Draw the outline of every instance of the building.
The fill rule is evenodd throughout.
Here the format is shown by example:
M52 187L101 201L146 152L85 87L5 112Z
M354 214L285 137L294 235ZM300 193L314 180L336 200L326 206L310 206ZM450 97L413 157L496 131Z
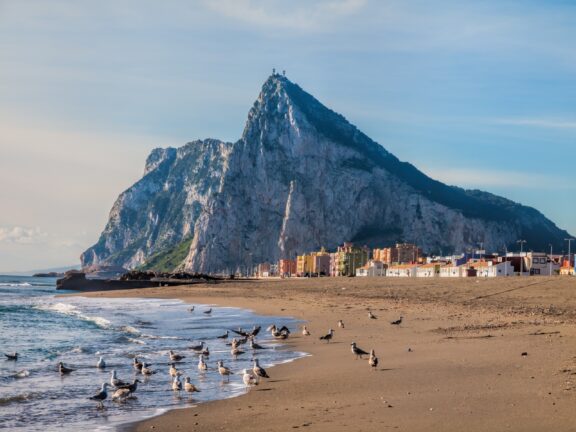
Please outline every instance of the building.
M528 252L527 257L527 265L531 276L532 275L536 275L551 276L559 273L560 267L560 263L552 259L552 257L545 253Z
M380 261L370 260L366 265L356 269L356 276L361 277L377 277L386 276L386 269L384 264Z
M356 272L356 269L365 266L369 259L370 250L366 247L359 247L355 246L351 243L348 242L343 244L343 246L338 247L336 262L337 269L336 270L337 276L355 276Z
M418 265L414 264L396 264L388 266L386 273L386 277L416 277L417 273Z
M467 276L467 264L461 264L457 262L451 262L453 263L448 263L440 267L439 272L439 277L463 277Z
M422 250L415 245L408 243L397 243L394 247L378 249L373 249L373 259L376 260L381 261L386 264L396 263L400 264L417 262L422 255Z
M257 265L256 270L256 276L259 277L269 277L270 275L270 263L262 263Z
M321 252L316 252L311 254L312 260L311 273L318 276L330 276L330 253L325 252L323 248Z
M469 269L472 269L476 271L475 277L497 277L506 276L514 274L513 267L510 261L486 261L481 260L477 261L470 261L468 265Z
M439 263L428 263L430 264L426 264L418 266L416 272L416 276L419 277L435 277L439 276L441 264Z
M298 255L296 262L296 272L297 276L301 277L310 276L312 272L313 255L309 254L302 255Z
M295 260L287 259L280 259L278 263L278 273L280 277L290 277L297 274L297 267L296 262Z
M571 267L571 262L567 260L564 260L563 263L562 267L560 267L559 272L560 275L565 276L574 276L575 274L575 269L572 265Z
M341 276L338 274L339 262L339 254L338 252L334 252L329 254L330 259L329 270L329 276L334 277Z

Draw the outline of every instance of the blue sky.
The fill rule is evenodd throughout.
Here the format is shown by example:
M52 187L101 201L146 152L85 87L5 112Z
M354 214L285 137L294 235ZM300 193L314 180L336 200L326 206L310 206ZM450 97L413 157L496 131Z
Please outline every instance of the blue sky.
M210 1L68 1L0 0L0 272L77 263L79 253L97 240L116 196L141 176L146 155L154 146L177 146L197 138L214 137L234 141L240 136L248 110L272 67L287 70L287 76L402 159L409 161L430 175L451 184L487 190L537 208L563 228L576 235L576 183L572 174L576 152L576 1L418 1L356 0L282 1L232 0Z

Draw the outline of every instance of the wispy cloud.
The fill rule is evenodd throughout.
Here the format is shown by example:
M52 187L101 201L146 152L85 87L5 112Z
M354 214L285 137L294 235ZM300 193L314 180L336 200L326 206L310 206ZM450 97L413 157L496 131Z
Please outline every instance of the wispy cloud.
M206 0L203 4L211 10L229 18L245 23L262 27L311 31L324 30L328 25L341 18L358 12L365 4L367 0L323 0L312 3L307 1L291 1L269 0L265 1L257 0L230 0L210 1Z
M521 126L534 127L556 129L576 129L576 120L559 119L545 118L507 118L503 119L498 119L494 122L497 124L515 126Z
M37 244L46 241L48 234L44 232L38 227L30 227L15 226L11 227L0 227L0 243L31 244Z

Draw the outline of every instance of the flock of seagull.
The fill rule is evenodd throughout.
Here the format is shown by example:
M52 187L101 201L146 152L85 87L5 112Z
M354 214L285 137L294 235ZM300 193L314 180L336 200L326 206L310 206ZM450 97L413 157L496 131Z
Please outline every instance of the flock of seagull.
M354 353L356 359L362 359L365 355L369 356L368 359L368 363L372 370L376 370L379 361L375 353L375 349L372 349L368 352L362 349L357 346L356 342L351 342L351 351L353 355ZM327 342L328 343L333 339L335 332L331 327L328 332L324 335L320 336L319 339ZM401 315L398 319L390 322L391 326L392 325L398 326L402 324L403 318ZM305 324L302 328L302 336L308 336L312 335ZM378 319L379 318L369 310L368 313L368 318L372 320ZM344 322L342 320L338 320L337 324L338 328L343 329L345 328Z
M133 396L142 381L134 377L132 383L121 380L117 375L116 370L112 370L109 383L103 383L99 392L88 398L99 403L99 407L103 408L103 403L109 396L108 388L114 389L110 397L114 401L124 401ZM240 328L236 330L228 330L223 334L216 337L220 339L228 339L230 331L241 337L234 337L229 344L231 356L235 359L246 352L241 346L248 344L253 351L266 348L255 342L255 338L261 330L261 326L255 326L250 330L245 330ZM201 392L199 388L191 382L190 376L184 376L184 384L181 380L183 373L177 367L178 363L184 360L186 356L169 349L168 354L170 361L168 373L171 378L173 391L178 392L184 391L188 393ZM251 370L246 369L242 370L242 380L246 388L259 384L261 378L270 378L265 369L261 367L257 358L252 359L253 366ZM196 345L189 347L193 354L198 355L198 370L203 373L209 369L206 360L210 355L208 347L203 341ZM368 352L357 346L356 342L351 342L351 352L358 360L368 355L368 365L375 371L379 363L374 348ZM134 357L132 366L136 372L148 377L157 373L150 365ZM274 323L266 329L274 338L280 340L287 339L292 332L285 326L278 328ZM225 366L223 360L217 360L216 368L221 377L229 382L230 376L235 374L229 367ZM58 362L58 370L61 375L71 374L75 369L65 366L63 362ZM326 334L319 337L319 339L328 343L333 339L335 332L331 327ZM106 362L101 355L96 364L97 369L102 370L106 368ZM4 353L7 360L17 361L19 357L18 353ZM312 336L305 324L302 328L302 336ZM403 316L396 320L389 323L398 326L402 323ZM379 318L368 310L368 318L374 320ZM345 328L344 322L340 319L336 325L341 329ZM211 314L212 308L202 311L207 315ZM188 311L193 312L195 308L193 305Z

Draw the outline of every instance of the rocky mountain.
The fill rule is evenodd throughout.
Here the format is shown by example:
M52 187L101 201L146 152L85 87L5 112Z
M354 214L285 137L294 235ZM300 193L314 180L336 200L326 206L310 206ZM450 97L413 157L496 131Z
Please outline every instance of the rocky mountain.
M233 144L215 140L195 141L180 148L155 149L148 158L143 178L120 195L111 211L109 221L97 244L87 250L81 257L83 266L101 264L135 267L167 262L191 271L210 272L233 271L239 266L287 257L324 247L333 248L345 241L384 246L400 240L417 243L427 252L452 252L476 247L481 241L489 251L512 247L518 238L527 239L527 248L544 249L551 243L558 249L568 234L536 210L485 192L465 190L433 180L408 163L402 162L347 121L283 76L274 74L268 78L250 112L241 138Z

